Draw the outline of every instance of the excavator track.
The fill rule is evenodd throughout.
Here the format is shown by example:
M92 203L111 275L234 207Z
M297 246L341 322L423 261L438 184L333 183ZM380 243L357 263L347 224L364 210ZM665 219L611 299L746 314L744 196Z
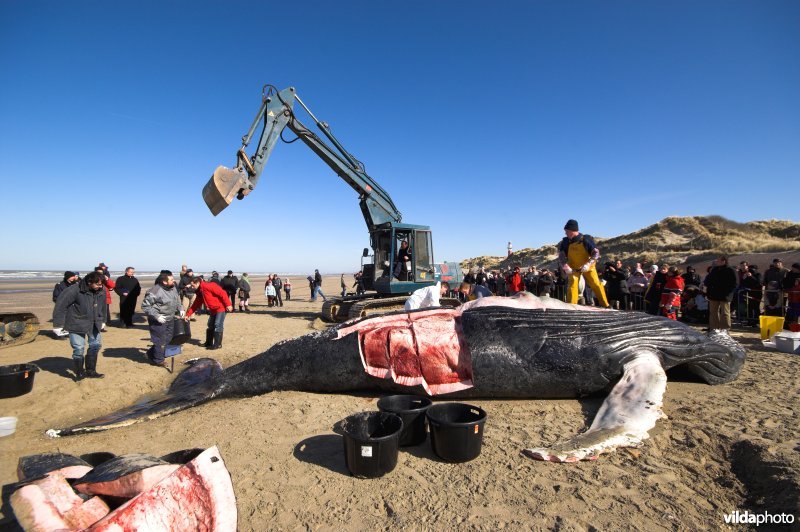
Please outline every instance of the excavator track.
M352 306L357 301L349 301L338 298L329 298L325 303L324 301L321 311L321 319L326 322L331 323L340 323L349 320L349 312Z
M9 347L13 345L18 345L30 342L36 338L39 328L39 320L33 313L0 313L0 348Z
M355 302L351 307L348 314L348 319L359 318L403 309L408 296L396 297L372 299Z
M356 302L350 307L348 319L360 318L404 309L404 305L409 296L374 299ZM452 298L442 298L439 305L444 308L457 308L461 303L458 299Z

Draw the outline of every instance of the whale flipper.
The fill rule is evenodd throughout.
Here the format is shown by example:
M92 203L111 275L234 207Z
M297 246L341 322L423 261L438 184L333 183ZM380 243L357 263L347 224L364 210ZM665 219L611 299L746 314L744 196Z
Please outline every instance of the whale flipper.
M45 433L51 437L58 437L106 430L125 426L160 417L198 405L213 398L215 388L214 377L222 372L222 366L210 357L186 361L191 366L181 372L167 391L153 397L149 397L121 410L63 429L50 429Z
M655 426L656 422L665 416L662 411L662 401L666 389L667 377L658 355L650 350L638 353L623 366L623 374L602 405L588 431L565 441L557 443L547 448L534 448L522 450L523 454L535 459L556 462L572 462L596 459L599 454L611 451L619 447L636 447L649 437L648 431Z

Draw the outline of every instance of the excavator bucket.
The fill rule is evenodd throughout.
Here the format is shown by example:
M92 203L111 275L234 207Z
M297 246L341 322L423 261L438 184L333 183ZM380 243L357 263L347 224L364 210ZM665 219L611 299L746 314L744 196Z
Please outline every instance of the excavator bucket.
M38 334L39 326L38 318L33 313L0 313L0 348L9 347L13 345L23 344L34 340Z
M227 207L232 201L235 196L241 199L252 190L252 185L245 171L239 168L231 169L220 165L214 172L202 191L203 198L214 217Z

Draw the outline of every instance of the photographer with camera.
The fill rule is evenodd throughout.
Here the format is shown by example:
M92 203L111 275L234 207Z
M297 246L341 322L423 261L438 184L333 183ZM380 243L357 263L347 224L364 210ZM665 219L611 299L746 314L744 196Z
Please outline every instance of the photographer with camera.
M606 287L607 296L612 307L616 307L622 310L629 310L630 295L627 283L628 276L622 267L621 261L616 261L616 263L606 262L602 277L606 282Z
M555 276L549 269L543 268L540 272L536 285L536 294L540 297L551 297L555 284Z

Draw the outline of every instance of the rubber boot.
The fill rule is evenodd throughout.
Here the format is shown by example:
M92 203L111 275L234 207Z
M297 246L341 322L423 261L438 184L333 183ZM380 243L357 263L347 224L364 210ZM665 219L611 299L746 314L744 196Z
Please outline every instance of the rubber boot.
M205 343L201 344L202 346L207 348L209 349L213 347L213 345L214 329L207 329L206 332L206 339Z
M85 358L86 366L86 377L91 378L103 378L105 374L101 374L96 371L97 360L98 356L96 352L92 354L87 354Z
M213 336L213 346L209 349L216 350L222 348L223 332L215 332Z
M75 376L74 380L77 381L81 380L87 375L84 371L84 359L82 358L79 360L73 359L73 365L74 363L73 369Z

